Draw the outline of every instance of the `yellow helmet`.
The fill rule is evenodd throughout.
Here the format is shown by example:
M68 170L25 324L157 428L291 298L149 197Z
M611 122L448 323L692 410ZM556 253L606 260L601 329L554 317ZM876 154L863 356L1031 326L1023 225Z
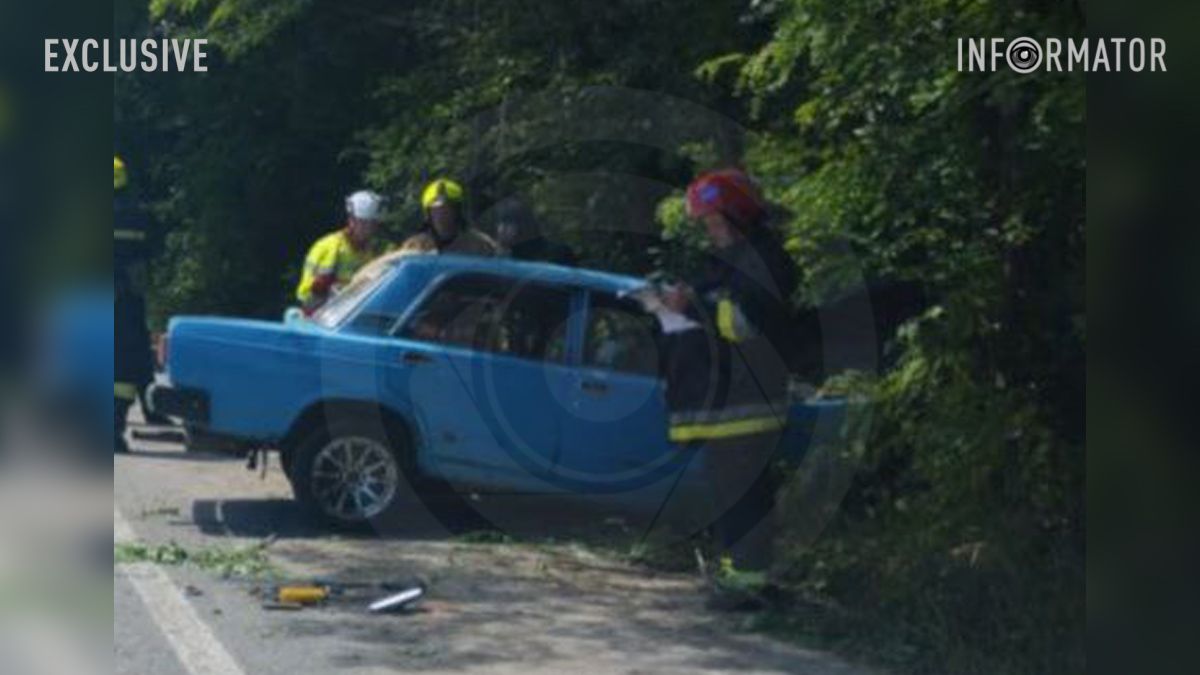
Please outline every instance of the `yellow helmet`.
M443 201L457 204L463 201L465 192L461 184L449 179L441 178L430 182L424 189L421 196L421 202L422 210L426 212L434 205Z
M125 188L128 183L128 178L125 163L118 156L114 156L114 190L119 190Z

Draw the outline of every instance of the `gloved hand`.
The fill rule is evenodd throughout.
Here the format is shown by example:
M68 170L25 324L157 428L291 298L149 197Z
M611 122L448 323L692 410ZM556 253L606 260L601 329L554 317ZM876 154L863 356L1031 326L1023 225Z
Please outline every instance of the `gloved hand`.
M325 296L329 294L333 289L336 279L335 275L328 274L318 276L314 279L311 288L313 295Z

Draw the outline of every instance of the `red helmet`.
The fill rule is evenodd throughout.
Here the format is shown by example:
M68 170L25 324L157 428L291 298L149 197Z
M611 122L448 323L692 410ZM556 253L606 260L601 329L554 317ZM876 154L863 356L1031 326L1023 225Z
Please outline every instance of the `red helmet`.
M719 212L744 227L757 223L765 214L765 206L756 185L744 172L738 169L727 169L702 174L691 183L687 190L687 212L690 218L699 218L709 213Z

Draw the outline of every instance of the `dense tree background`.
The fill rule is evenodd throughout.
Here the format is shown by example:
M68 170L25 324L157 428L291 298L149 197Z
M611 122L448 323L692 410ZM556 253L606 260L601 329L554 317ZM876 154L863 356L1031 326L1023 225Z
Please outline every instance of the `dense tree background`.
M306 246L337 223L342 195L365 183L392 199L389 233L395 239L416 226L416 190L427 177L448 172L468 181L476 219L486 227L492 207L514 194L528 199L555 237L575 245L587 266L642 274L687 263L697 239L682 217L680 190L697 170L736 161L754 173L785 216L779 221L805 276L795 304L800 315L868 291L875 308L883 368L845 371L826 364L827 385L871 402L869 416L839 460L858 469L831 525L816 541L788 529L783 542L788 579L813 605L764 626L813 637L835 638L916 670L943 672L1083 672L1084 588L1084 242L1085 92L1082 74L957 73L956 38L975 36L1081 37L1085 22L1080 3L988 0L703 0L610 0L600 3L457 0L150 0L121 0L115 19L117 35L204 35L220 50L204 76L119 76L115 96L116 145L127 158L163 232L149 296L157 327L171 314L208 312L275 317L288 302ZM782 505L803 522L802 482L813 476L796 476Z

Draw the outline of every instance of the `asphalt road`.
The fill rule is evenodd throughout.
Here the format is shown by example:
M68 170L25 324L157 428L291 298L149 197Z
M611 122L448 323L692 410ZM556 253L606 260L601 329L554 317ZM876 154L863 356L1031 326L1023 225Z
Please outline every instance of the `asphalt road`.
M264 610L257 592L266 582L222 578L211 570L143 563L114 565L114 658L117 673L169 675L305 675L311 673L717 673L865 673L830 655L802 649L738 630L738 618L706 612L696 574L656 574L573 545L471 543L415 504L413 521L391 536L337 536L311 525L291 502L291 489L273 464L264 478L237 460L185 453L179 443L165 438L132 441L133 454L114 457L114 541L156 545L174 542L188 550L237 548L269 540L269 557L287 579L321 578L360 583L423 578L430 588L419 612L402 615L372 615L364 610L373 592L360 590L323 607L285 612ZM488 496L485 506L511 517L512 528L553 533L560 542L607 527L630 527L623 517L546 498L514 497L505 502Z
M113 629L115 668L116 675L144 675L149 672L158 675L188 675L189 671L181 664L170 644L143 604L125 571L120 571L114 575L113 585L114 607L114 624Z

